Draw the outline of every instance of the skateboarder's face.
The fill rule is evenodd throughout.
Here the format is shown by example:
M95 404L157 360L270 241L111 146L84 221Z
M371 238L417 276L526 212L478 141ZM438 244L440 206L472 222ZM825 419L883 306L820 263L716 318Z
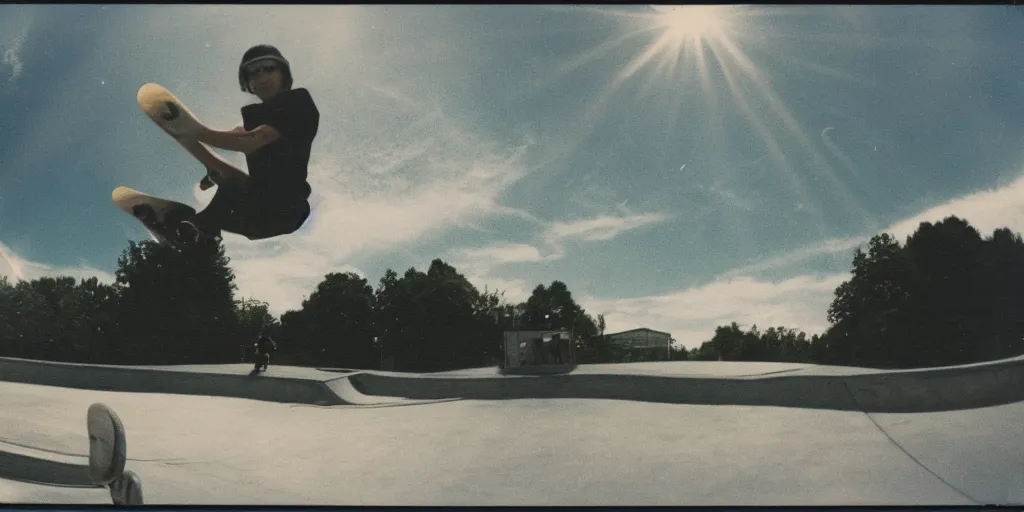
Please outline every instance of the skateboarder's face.
M246 71L250 87L253 91L261 100L265 101L273 97L280 92L282 88L283 78L279 63L269 59L255 62L246 67Z

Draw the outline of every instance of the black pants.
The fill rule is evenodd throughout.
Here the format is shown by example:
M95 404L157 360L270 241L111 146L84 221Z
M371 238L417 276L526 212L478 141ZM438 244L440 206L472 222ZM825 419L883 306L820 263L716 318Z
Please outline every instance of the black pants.
M302 226L310 214L310 207L308 201L300 196L282 194L264 187L256 187L248 182L244 184L230 184L218 185L213 201L196 217L205 227L217 229L241 235L251 240L265 239L295 232Z
M259 369L265 366L269 367L270 358L270 354L265 352L263 353L257 353L255 357L254 365L254 369Z

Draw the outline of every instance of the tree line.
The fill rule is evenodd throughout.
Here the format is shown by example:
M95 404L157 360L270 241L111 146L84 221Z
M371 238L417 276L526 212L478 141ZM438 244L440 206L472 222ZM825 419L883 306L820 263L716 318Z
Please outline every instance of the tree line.
M273 316L263 300L236 297L235 277L221 244L200 245L180 254L149 241L130 242L119 258L114 282L106 285L95 278L47 277L13 283L0 277L0 356L102 364L218 364L244 361L255 337L267 333L279 343L274 364L428 372L496 365L504 359L502 331L518 329L565 329L574 333L579 363L622 362L666 359L664 350L631 351L607 342L603 315L592 316L578 304L563 281L537 286L526 301L512 304L498 290L479 290L452 266L436 258L424 272L412 266L401 275L389 268L373 287L367 279L352 273L327 273L296 310ZM675 347L671 359L797 362L889 368L907 368L969 363L1024 354L1024 244L1020 236L1003 227L985 238L964 220L950 216L937 224L922 223L903 245L886 232L870 238L867 251L854 250L850 278L837 287L826 315L830 326L823 333L811 335L783 326L741 328L736 322L715 328L712 338L691 349Z

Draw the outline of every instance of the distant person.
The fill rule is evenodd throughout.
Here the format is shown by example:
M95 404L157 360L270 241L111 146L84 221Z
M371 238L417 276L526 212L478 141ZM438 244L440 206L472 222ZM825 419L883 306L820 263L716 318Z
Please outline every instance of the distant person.
M269 364L271 353L276 350L276 343L268 336L260 336L254 345L255 349L255 362L254 371L266 370Z

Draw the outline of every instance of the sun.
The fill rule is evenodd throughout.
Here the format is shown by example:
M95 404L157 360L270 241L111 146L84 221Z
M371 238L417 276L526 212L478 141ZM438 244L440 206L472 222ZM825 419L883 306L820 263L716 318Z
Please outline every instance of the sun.
M777 77L810 71L863 86L876 84L825 62L804 59L795 54L818 50L812 42L839 39L843 34L802 33L800 29L808 24L806 13L752 5L648 5L640 8L576 7L571 9L612 20L617 26L612 36L565 63L561 71L552 74L549 83L595 61L608 62L607 79L597 88L587 106L575 120L579 127L559 150L561 154L572 154L583 147L589 137L607 124L604 118L610 109L633 110L636 119L660 123L666 147L683 139L689 145L707 141L707 167L710 172L732 174L737 151L733 147L753 148L769 161L761 166L775 172L774 179L794 193L798 204L820 205L820 195L808 187L809 180L824 180L837 191L838 198L869 225L875 221L834 167L833 158L856 173L856 165L826 140L816 137L818 130L811 131L812 119L802 119L787 103L787 96L806 94L806 89L776 88ZM825 233L823 212L834 206L826 203L815 213L821 232ZM862 36L858 32L848 44L861 46ZM768 60L772 66L757 62L759 57ZM806 36L799 48L790 46ZM823 15L819 24L830 20L830 15Z
M727 36L730 28L729 17L729 8L721 6L651 6L656 11L655 24L664 30L663 37L673 40L677 43L683 43L688 40L697 43L701 42L706 39Z

